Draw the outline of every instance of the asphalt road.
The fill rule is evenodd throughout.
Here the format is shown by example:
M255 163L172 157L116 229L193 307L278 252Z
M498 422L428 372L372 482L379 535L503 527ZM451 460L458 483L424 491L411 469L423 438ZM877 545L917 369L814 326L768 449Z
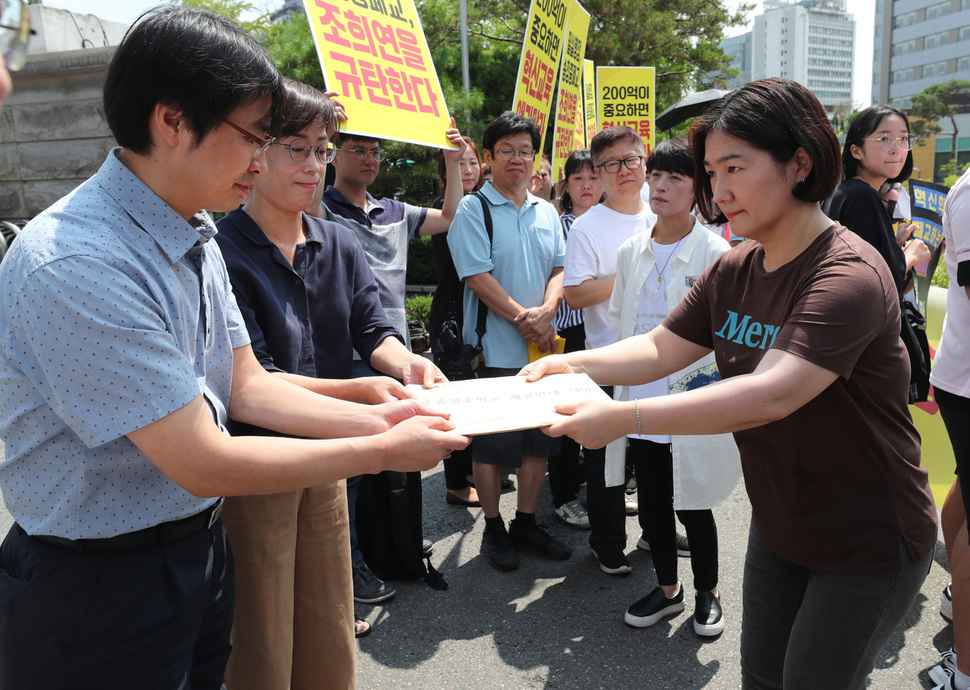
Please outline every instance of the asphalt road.
M616 689L639 688L670 690L740 688L739 639L741 612L741 578L750 507L741 485L715 512L720 540L720 589L727 627L719 638L702 639L693 634L690 596L685 612L645 630L623 624L624 609L657 585L648 554L634 548L640 531L635 517L628 518L628 551L634 573L620 578L601 573L587 546L587 533L567 526L555 519L547 488L539 499L538 520L574 548L571 560L555 563L525 553L518 571L504 573L492 569L478 553L484 523L480 510L446 505L443 471L439 468L424 475L425 536L435 542L433 562L450 583L447 591L436 591L421 582L395 582L398 595L381 606L357 606L373 627L371 635L359 641L358 674L360 688ZM941 544L934 565L913 608L882 654L870 679L869 688L932 688L927 672L939 660L939 652L953 645L952 630L938 614L939 594L949 579ZM502 496L503 515L514 515L514 491ZM688 560L680 559L682 581L691 582ZM12 518L0 507L0 525L6 533Z

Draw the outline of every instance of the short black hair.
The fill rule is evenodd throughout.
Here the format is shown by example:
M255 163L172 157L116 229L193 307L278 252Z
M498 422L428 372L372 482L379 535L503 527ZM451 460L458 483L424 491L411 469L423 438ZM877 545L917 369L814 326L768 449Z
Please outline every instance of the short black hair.
M877 104L863 110L852 121L846 134L842 155L843 174L845 179L851 179L859 175L860 161L853 156L851 150L853 145L861 147L865 144L863 140L876 131L884 118L888 116L895 115L901 118L909 131L909 120L903 111L890 105L882 104ZM912 150L908 150L903 168L896 178L889 179L888 182L893 183L905 181L910 177L914 164Z
M745 142L755 148L767 152L777 164L784 164L791 160L799 148L804 149L814 164L806 180L795 185L792 195L804 201L817 202L827 197L841 180L841 163L839 142L823 108L817 98L804 86L793 80L775 77L751 82L716 101L702 117L695 121L690 130L689 139L695 163L695 198L702 217L715 219L720 213L713 201L713 193L709 176L705 174L706 136L717 131Z
M647 175L655 170L681 175L687 178L694 179L695 164L686 136L681 136L659 143L647 158L646 163L646 169Z
M538 152L541 145L541 133L538 126L533 119L522 116L512 111L505 111L497 118L489 123L485 128L483 136L483 150L493 151L497 142L503 138L522 133L531 135L533 151Z
M570 176L580 173L587 169L596 173L589 149L581 149L572 152L567 159L563 167L564 182L568 182ZM572 213L573 209L573 203L568 191L568 187L564 184L562 196L560 200L560 208L566 213Z
M645 151L645 145L640 135L634 130L627 126L614 126L603 129L594 136L590 143L590 153L595 166L599 166L601 162L601 156L604 150L624 141L628 141L637 146L641 152Z
M165 4L143 13L128 31L109 64L103 92L103 103L106 120L118 144L138 155L147 155L153 149L148 120L159 103L177 107L184 115L187 126L199 142L237 108L249 105L270 94L272 101L268 131L275 133L279 127L282 98L282 79L272 59L254 38L233 21L207 10Z
M295 135L300 133L312 126L319 127L328 132L338 126L336 110L330 98L314 87L288 78L283 78L283 85L284 96L281 115L282 119L278 134L281 138Z
M336 138L336 143L341 146L351 141L356 141L362 143L375 143L379 148L382 144L383 140L379 138L353 133L340 133Z

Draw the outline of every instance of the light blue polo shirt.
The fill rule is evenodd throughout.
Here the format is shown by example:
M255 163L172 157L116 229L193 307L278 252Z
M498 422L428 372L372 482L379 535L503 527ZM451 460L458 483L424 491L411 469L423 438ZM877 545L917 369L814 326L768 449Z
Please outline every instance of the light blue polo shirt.
M125 435L158 420L203 394L216 425L224 429L231 390L233 348L248 344L249 336L232 294L222 253L211 239L217 230L205 211L187 222L121 163L115 149L92 178L29 223L0 265L0 437L6 446L6 460L0 464L0 485L8 511L28 533L73 539L110 537L199 513L216 500L195 497L169 480Z
M490 248L480 200L472 195L467 195L462 199L448 234L448 243L460 279L489 272L515 301L524 307L541 306L553 268L564 266L565 246L561 225L554 206L529 193L520 210L487 182L481 190L488 202L493 224L493 242ZM528 344L514 323L489 311L486 322L486 332L483 342L485 362L489 367L518 368L528 363ZM463 336L465 343L477 343L476 327L479 299L466 285L464 292L464 313Z

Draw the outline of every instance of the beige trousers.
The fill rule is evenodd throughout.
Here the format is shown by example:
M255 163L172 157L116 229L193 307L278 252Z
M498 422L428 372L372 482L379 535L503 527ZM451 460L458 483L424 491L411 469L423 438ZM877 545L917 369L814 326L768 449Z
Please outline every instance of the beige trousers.
M233 648L228 664L225 683L234 690L307 690L355 688L356 684L356 653L348 513L344 480L299 491L262 496L228 497L222 515L235 559L236 602L233 629Z

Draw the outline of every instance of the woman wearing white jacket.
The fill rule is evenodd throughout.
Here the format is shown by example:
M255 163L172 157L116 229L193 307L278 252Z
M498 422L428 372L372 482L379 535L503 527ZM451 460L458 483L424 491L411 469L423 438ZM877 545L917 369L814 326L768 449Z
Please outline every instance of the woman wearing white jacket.
M624 620L634 627L646 627L685 608L683 592L677 574L677 553L674 510L687 530L695 590L694 630L700 636L715 636L723 630L723 619L717 593L718 567L717 530L711 509L729 495L741 474L737 448L730 434L696 436L634 435L616 441L608 454L607 473L622 481L624 446L628 440L639 492L639 520L643 533L637 547L651 550L659 586L628 609ZM706 267L731 247L689 214L693 203L693 159L685 138L662 142L646 160L651 209L659 218L651 230L628 239L619 249L616 279L607 319L620 328L620 339L651 331L679 303ZM617 401L657 397L693 389L719 379L713 353L672 375L646 385L616 388Z

